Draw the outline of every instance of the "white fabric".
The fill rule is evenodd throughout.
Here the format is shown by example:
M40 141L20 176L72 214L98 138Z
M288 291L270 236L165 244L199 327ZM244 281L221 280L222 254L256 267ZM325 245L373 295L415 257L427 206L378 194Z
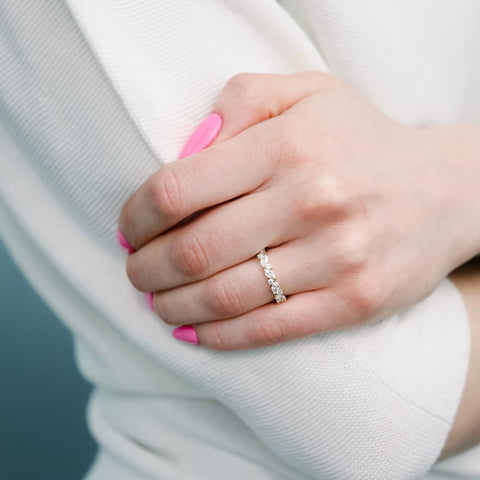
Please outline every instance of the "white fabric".
M480 120L480 67L478 61L480 4L474 1L426 0L396 2L307 0L280 4L269 0L219 0L162 2L151 0L82 0L35 2L4 0L0 5L0 86L1 116L0 227L6 245L30 281L75 335L77 359L83 374L96 385L88 410L89 426L102 448L88 480L123 479L409 479L444 474L480 477L478 448L444 463L427 473L440 452L453 421L465 381L469 351L468 321L461 296L447 279L422 303L379 324L310 337L263 349L220 353L176 341L170 330L147 309L143 295L133 289L125 275L124 256L115 243L116 220L124 200L158 167L173 160L197 124L207 115L221 87L233 74L244 71L285 73L309 69L328 69L346 79L388 114L410 125Z

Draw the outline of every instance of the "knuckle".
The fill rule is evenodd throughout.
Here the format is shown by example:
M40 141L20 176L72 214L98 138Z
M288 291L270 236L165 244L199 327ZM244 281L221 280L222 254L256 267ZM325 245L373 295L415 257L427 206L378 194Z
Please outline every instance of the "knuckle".
M274 316L266 315L253 324L254 326L252 333L252 343L260 345L272 345L281 342L285 337L281 323Z
M349 196L343 182L337 177L333 175L326 175L323 179L321 186L322 203L324 208L327 212L335 214L346 210Z
M206 291L206 300L209 307L214 313L223 317L229 317L237 315L242 312L242 304L239 293L233 285L229 285L227 281L223 278L213 277L207 286Z
M366 265L369 257L370 249L370 237L366 227L358 224L355 226L350 226L345 230L340 239L336 239L333 243L334 247L332 252L334 257L333 261L336 269L343 273L358 270Z
M277 109L273 103L265 101L267 85L265 81L265 74L242 72L231 77L227 82L224 89L224 93L227 98L236 105L241 106L240 110L236 109L237 115L242 115L246 124L251 125L255 124L267 118L275 117L277 114Z
M135 254L132 254L127 257L126 266L126 273L129 280L136 289L140 291L145 291L142 286L143 277L139 262Z
M370 318L380 311L383 303L384 291L380 278L371 272L359 276L352 287L349 296L349 302L350 306L356 314L357 318L366 319Z
M233 76L226 82L225 86L225 90L231 90L236 96L240 96L242 100L250 100L258 97L261 90L261 82L259 74L246 72L242 72Z
M309 188L304 190L301 195L298 196L295 205L295 216L305 222L315 222L321 217L322 201L321 192L315 187L310 186Z
M296 215L302 220L306 222L318 221L320 219L338 217L345 211L348 204L348 194L341 181L335 175L324 174L311 181L308 185L297 198L295 205Z
M181 190L180 183L176 174L171 169L160 170L160 171L150 184L150 197L152 200L154 208L163 215L169 218L176 218L182 215L182 204L183 196Z
M218 351L226 351L231 350L231 345L226 334L227 329L223 328L223 322L219 321L220 322L212 322L208 324L203 325L205 332L205 338L208 339L208 347Z
M205 248L195 234L192 233L182 236L173 242L173 261L175 265L181 272L189 277L197 278L206 276L209 270L210 265L208 256Z

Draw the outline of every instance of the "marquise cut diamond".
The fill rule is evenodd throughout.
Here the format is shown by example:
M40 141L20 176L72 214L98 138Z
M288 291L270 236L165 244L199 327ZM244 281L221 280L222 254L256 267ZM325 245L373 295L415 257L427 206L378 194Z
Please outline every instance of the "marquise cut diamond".
M268 280L267 281L268 285L269 285L277 303L281 303L286 301L286 297L277 280L275 274L272 269L272 265L269 263L269 259L264 248L257 255L260 261L261 266L264 270L264 273Z

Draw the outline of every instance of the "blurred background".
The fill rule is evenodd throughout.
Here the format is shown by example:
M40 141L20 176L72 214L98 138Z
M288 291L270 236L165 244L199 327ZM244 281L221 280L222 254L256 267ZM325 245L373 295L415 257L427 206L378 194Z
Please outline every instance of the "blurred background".
M85 417L86 405L91 387L80 375L74 362L72 338L70 334L32 289L16 267L0 239L0 410L0 480L74 480L83 478L95 455L96 445L87 429Z

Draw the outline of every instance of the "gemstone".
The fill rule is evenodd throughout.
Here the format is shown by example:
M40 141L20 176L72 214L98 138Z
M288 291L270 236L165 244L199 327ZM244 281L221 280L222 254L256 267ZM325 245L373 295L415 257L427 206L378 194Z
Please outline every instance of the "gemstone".
M286 301L286 297L282 294L277 294L276 296L275 294L275 299L277 303L280 303Z
M279 285L277 283L276 285L272 285L272 287L271 288L273 293L277 295L279 294L283 294L283 292Z
M265 276L269 278L273 278L272 279L276 278L275 273L271 270L264 270Z
M270 264L268 262L268 256L264 256L266 257L261 258L260 263L263 268L271 268Z

